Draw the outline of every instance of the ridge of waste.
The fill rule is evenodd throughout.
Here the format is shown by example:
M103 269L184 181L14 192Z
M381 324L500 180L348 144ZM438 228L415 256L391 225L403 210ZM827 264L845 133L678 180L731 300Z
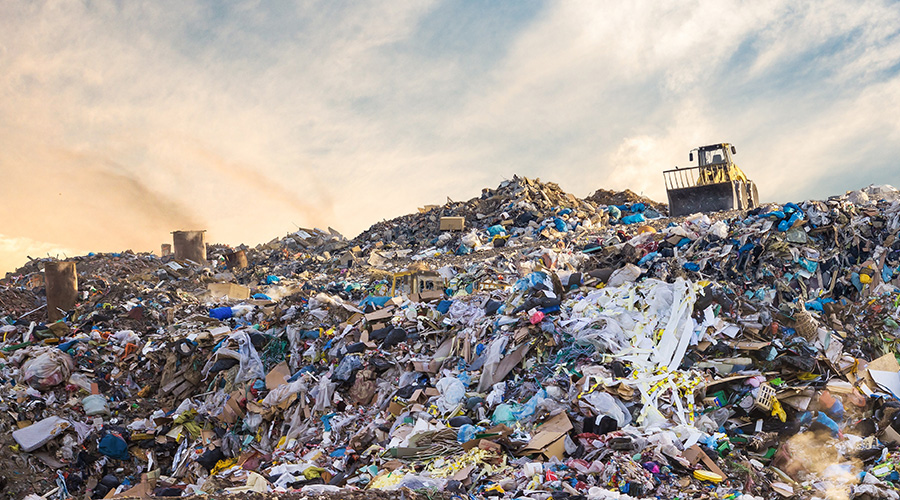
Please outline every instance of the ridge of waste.
M129 251L69 258L77 267L76 305L51 322L43 272L53 259L34 259L0 282L0 486L3 494L15 498L129 498L249 495L374 495L386 498L506 498L559 499L704 498L900 499L900 362L900 190L879 185L818 201L763 205L752 210L666 217L666 206L628 192L600 190L582 200L553 184L517 176L469 201L423 207L416 213L377 223L351 240L332 229L301 229L256 247L208 245L205 263Z

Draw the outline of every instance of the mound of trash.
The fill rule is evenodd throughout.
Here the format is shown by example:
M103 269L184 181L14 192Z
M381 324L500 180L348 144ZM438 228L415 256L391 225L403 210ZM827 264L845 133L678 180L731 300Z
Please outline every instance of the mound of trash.
M131 498L268 494L426 496L554 499L705 498L900 498L900 362L900 191L880 185L819 201L770 204L750 210L667 219L663 204L608 192L582 200L549 183L516 177L472 200L422 208L419 212L376 224L352 240L331 229L302 229L253 248L204 245L201 260L172 255L125 252L33 261L0 281L0 429L3 494L18 498Z
M598 205L614 205L643 204L661 213L667 213L667 205L638 194L628 189L619 192L600 188L591 195L587 197L587 200Z

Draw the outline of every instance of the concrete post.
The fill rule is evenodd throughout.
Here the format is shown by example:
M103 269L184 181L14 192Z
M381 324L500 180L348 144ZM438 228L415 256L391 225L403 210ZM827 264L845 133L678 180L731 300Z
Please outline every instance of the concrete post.
M66 262L55 261L46 263L44 269L48 316L51 321L56 321L62 318L66 313L74 308L77 297L77 275L75 262Z
M175 257L178 260L190 260L202 264L206 264L207 259L205 239L205 229L198 231L176 231L172 233L173 237Z

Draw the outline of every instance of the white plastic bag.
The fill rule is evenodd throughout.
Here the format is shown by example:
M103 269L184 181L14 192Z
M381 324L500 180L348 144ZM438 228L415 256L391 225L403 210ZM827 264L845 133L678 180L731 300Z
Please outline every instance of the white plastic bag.
M232 334L231 338L238 341L240 358L239 361L240 367L234 383L241 383L258 379L265 379L265 371L261 360L250 339L249 335L243 331L239 331Z
M60 384L68 379L74 367L73 361L69 355L58 349L54 348L49 348L41 354L25 362L21 371L21 381L38 390L45 390Z
M462 381L454 377L444 377L436 383L436 388L441 394L436 403L440 412L445 413L455 408L465 397L466 389Z
M110 412L106 396L99 394L93 394L82 399L82 405L86 416L95 416L104 414L109 416Z
M616 420L617 424L620 428L625 426L631 423L632 419L631 415L622 402L605 392L597 391L585 395L581 398L588 403L597 413L598 420L603 416L608 416Z

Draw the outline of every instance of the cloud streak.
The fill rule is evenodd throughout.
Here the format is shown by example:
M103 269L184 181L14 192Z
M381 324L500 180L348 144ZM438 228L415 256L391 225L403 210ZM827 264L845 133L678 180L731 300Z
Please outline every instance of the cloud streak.
M698 1L673 4L661 2L518 2L513 6L447 1L423 2L168 2L9 2L0 4L0 168L7 199L0 209L3 232L10 237L100 251L157 249L173 229L205 227L211 240L232 243L266 241L299 225L330 225L352 235L376 221L413 211L417 205L470 197L515 173L551 180L582 197L599 188L632 189L664 200L661 170L686 163L686 151L698 145L726 140L738 145L738 163L757 181L763 200L782 201L825 196L872 183L891 183L898 173L900 127L893 112L900 104L900 12L888 1L797 3L775 0L754 3ZM23 253L7 249L8 261L24 261Z

